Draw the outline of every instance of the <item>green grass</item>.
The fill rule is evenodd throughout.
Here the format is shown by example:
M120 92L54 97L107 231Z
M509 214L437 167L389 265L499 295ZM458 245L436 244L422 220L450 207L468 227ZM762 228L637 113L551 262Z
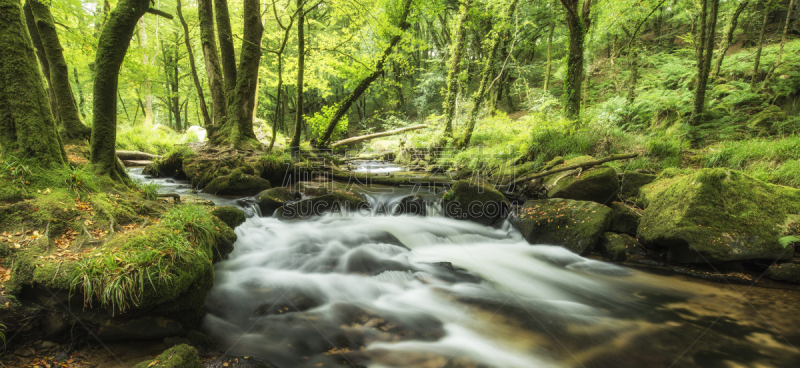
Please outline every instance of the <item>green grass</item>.
M189 142L198 140L196 135L192 133L182 134L162 125L157 125L145 126L141 124L133 126L121 126L118 128L116 148L120 150L140 151L155 154L161 155L171 151L176 144Z
M764 138L757 138L735 141L724 141L708 147L706 152L702 154L703 163L705 167L720 167L741 170L759 179L772 183L796 187L800 187L800 141L800 137L793 135L786 137L774 139Z

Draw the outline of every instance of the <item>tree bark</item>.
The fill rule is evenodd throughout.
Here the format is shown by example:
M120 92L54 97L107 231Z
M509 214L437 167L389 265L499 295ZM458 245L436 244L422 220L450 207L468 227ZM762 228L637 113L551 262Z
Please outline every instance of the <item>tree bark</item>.
M768 20L769 12L769 0L764 0L764 13L759 37L759 41L758 46L755 57L754 64L753 74L750 86L751 90L755 90L758 77L760 60L762 52Z
M38 67L31 39L24 20L20 0L0 0L0 59L0 112L0 152L5 160L14 157L31 161L38 166L48 168L61 168L67 166L67 157L57 132L54 118L50 110L47 94L42 83L42 75Z
M466 25L468 18L471 5L471 0L466 0L461 4L459 20L456 28L455 39L452 49L449 65L450 68L447 79L447 87L444 104L445 110L445 120L443 130L443 135L439 144L440 147L445 145L447 140L452 138L453 132L452 125L456 111L455 107L458 93L458 82L461 72L461 66L466 40Z
M78 107L82 119L86 118L84 107L85 107L85 98L83 93L83 89L80 81L77 67L73 67L73 73L79 98Z
M90 148L91 152L90 162L98 174L108 175L114 180L128 182L128 177L121 162L117 158L115 153L116 135L116 120L117 112L116 97L118 88L119 72L138 21L147 11L151 0L120 0L110 14L100 34L95 60L95 71L93 93L93 122Z
M347 112L354 102L358 100L371 84L375 80L383 73L383 67L388 57L392 52L393 48L399 43L402 38L402 33L411 26L407 21L411 8L412 0L403 0L402 11L398 24L400 30L400 34L393 36L383 54L376 64L372 73L368 76L360 81L352 93L341 103L331 119L323 135L318 141L318 147L325 147L329 142L338 122Z
M700 22L700 28L698 32L699 40L697 67L698 71L697 82L694 97L694 104L691 119L691 125L698 126L703 122L703 118L705 105L705 98L711 64L712 55L714 47L714 40L719 4L719 0L702 0L701 13L698 22ZM710 7L708 6L710 1Z
M62 136L66 141L83 140L88 139L91 131L81 120L77 104L70 84L68 67L63 55L63 49L59 40L49 6L36 0L31 0L30 5L49 65L53 91L58 105L58 112L62 126Z
M58 111L58 106L51 79L49 62L47 58L31 7L30 1L26 1L23 7L27 28L33 44L39 63L47 84L47 91L50 109L58 127L60 125L60 121Z
M715 77L719 77L722 63L727 52L733 40L733 35L737 26L739 16L749 3L750 1L746 0L739 3L739 4L732 14L726 30L726 35L720 48L715 64L713 74Z
M360 142L366 140L370 140L376 138L393 135L408 131L422 129L429 126L425 124L421 124L423 125L419 125L408 127L377 133L365 135L344 139L336 142L331 145L332 148L339 146L352 144Z
M184 38L190 64L193 81L195 86L204 123L204 126L208 127L213 124L209 115L202 86L197 71L192 46L191 47L190 35L188 25L184 19L181 7L181 0L177 0L177 13L184 31Z
M589 29L590 25L590 13L592 0L583 0L581 9L578 8L582 0L561 0L561 2L567 10L566 18L569 31L569 47L567 63L567 72L564 83L564 104L566 116L571 119L578 119L580 116L582 90L582 85L584 74L584 60L583 60L585 36Z
M260 0L244 0L243 12L244 16L244 24L242 45L236 83L232 98L232 103L229 107L229 117L214 137L211 137L210 142L214 145L230 144L239 149L251 148L260 146L253 130L253 113L258 80L258 70L261 58L261 42L263 31L260 14Z
M302 130L303 114L303 85L304 69L305 47L305 40L304 29L305 25L304 8L304 0L296 0L298 21L297 23L298 37L298 44L297 81L295 123L295 131L289 148L294 152L299 151Z
M208 80L212 104L213 118L212 125L206 127L209 136L213 135L215 130L222 124L227 115L227 102L225 93L224 80L215 38L214 12L212 0L198 0L198 16L200 27L201 42L205 63L205 69Z
M545 79L543 89L546 92L549 88L550 80L551 76L552 46L553 37L555 26L555 20L551 19L547 41L547 56L545 72Z
M221 64L224 77L224 84L228 105L231 105L237 83L237 72L234 46L231 27L230 18L227 0L214 0L215 16L218 29L219 44L220 46Z
M144 112L144 125L151 125L154 121L153 105L152 86L148 73L144 73L143 78L143 84L145 100L143 114ZM150 65L149 56L147 52L147 38L146 27L144 18L140 20L141 24L139 30L139 45L142 49L142 63L146 66Z
M284 32L283 38L279 50L276 52L278 64L277 70L278 78L278 83L275 102L275 110L274 114L272 132L269 146L267 150L268 153L272 151L276 138L277 130L284 124L285 108L285 103L286 97L284 97L282 72L283 68L283 54L287 45L291 29L295 20L294 15L290 17L288 26L284 26L281 22L277 12L276 4L274 2L272 6L276 21L277 21L279 26Z

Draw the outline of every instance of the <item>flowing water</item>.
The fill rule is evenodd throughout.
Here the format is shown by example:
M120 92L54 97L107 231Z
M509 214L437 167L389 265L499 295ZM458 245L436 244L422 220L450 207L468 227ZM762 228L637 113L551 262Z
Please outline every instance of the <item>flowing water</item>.
M238 239L229 258L215 265L216 281L207 301L207 314L202 327L232 354L260 357L280 367L332 367L336 366L397 367L800 367L797 291L716 284L675 275L660 276L578 256L560 247L528 244L508 223L496 228L440 217L431 205L427 217L390 215L392 210L366 214L334 213L303 221L289 221L253 216L235 230ZM368 193L373 208L392 207L405 193ZM237 203L232 199L208 197L219 204Z

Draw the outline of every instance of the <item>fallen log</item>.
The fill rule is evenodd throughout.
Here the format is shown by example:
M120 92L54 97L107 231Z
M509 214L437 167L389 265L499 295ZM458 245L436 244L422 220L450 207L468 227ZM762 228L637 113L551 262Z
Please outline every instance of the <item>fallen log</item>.
M607 162L638 157L640 154L626 154L622 155L613 155L599 160L589 161L578 164L554 168L546 171L527 175L513 181L508 184L510 186L529 181L561 172L572 170L574 169L590 167L602 164Z
M152 163L152 161L148 160L122 160L123 163L125 167L133 167L144 166L148 165Z
M397 129L388 131L349 138L337 141L333 143L330 147L333 148L338 146L347 145L363 141L381 137L388 136L401 133L407 131L422 129L428 127L428 125L424 124L415 126Z
M116 153L117 157L121 160L127 160L131 161L136 160L146 160L151 161L157 158L161 158L161 156L139 151L127 151L117 150Z

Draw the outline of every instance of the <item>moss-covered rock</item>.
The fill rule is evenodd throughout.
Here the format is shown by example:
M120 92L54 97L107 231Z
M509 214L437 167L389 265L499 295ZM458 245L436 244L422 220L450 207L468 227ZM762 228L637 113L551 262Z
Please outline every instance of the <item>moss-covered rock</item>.
M205 192L220 195L239 195L243 196L254 195L264 190L272 188L268 180L245 173L238 169L233 171L230 175L218 177L210 182L204 189Z
M787 119L787 115L780 107L773 105L769 105L766 109L753 116L748 120L747 124L750 128L765 131L773 131L773 123L781 122Z
M285 187L277 187L263 191L255 196L256 201L261 211L261 215L266 217L270 216L279 208L288 202L294 199L290 192Z
M365 200L351 193L343 192L334 192L321 196L302 200L284 205L276 210L277 217L281 219L303 219L321 215L327 212L364 211L369 208L369 203Z
M625 198L634 198L638 196L640 188L655 181L657 177L656 175L645 174L635 171L624 171L621 178L620 194Z
M185 179L186 175L183 169L185 159L196 154L191 149L183 148L169 153L163 157L155 160L144 168L142 173L145 175L150 175L156 177L174 177L178 179Z
M232 206L220 206L214 208L210 213L218 218L223 222L233 229L240 225L246 221L246 217L244 211L236 207Z
M410 215L427 216L427 203L421 196L417 195L408 195L410 196L403 197L394 209L394 214L396 215L405 214Z
M641 247L637 240L626 234L619 234L608 232L603 234L603 236L598 244L597 249L602 255L612 261L618 262L625 261L627 256L628 249L634 250L637 247Z
M562 246L579 255L587 255L593 251L599 239L607 230L611 223L612 211L609 207L593 202L562 199L529 200L510 214L509 222L520 231L530 244L546 244Z
M779 259L786 260L792 257L794 250L781 244L780 239L788 235L791 224L800 212L800 190L765 183L736 171L721 169L702 169L688 175L677 175L659 180L642 188L640 198L645 197L648 204L637 231L637 236L646 244L670 247L670 259L684 263L724 262L760 259L773 261Z
M493 225L502 219L507 212L509 206L509 202L502 193L486 185L477 185L465 180L461 180L452 185L451 190L445 193L442 198L442 208L444 216L456 219L473 221L485 225L489 226Z
M612 220L610 230L611 232L635 236L640 221L641 215L621 202L615 202L610 205L612 212Z
M785 264L775 265L769 267L765 274L765 277L772 280L788 282L800 284L800 265L793 263L783 263Z
M606 203L611 201L619 188L619 181L616 171L608 166L602 165L587 169L582 171L577 169L553 174L544 178L544 186L548 191L548 196L552 198L559 198ZM583 162L595 160L590 156L583 156L565 161L563 165L567 166L579 164Z
M185 344L181 344L166 350L154 360L145 361L135 365L134 368L203 368L203 366L200 362L195 348Z

